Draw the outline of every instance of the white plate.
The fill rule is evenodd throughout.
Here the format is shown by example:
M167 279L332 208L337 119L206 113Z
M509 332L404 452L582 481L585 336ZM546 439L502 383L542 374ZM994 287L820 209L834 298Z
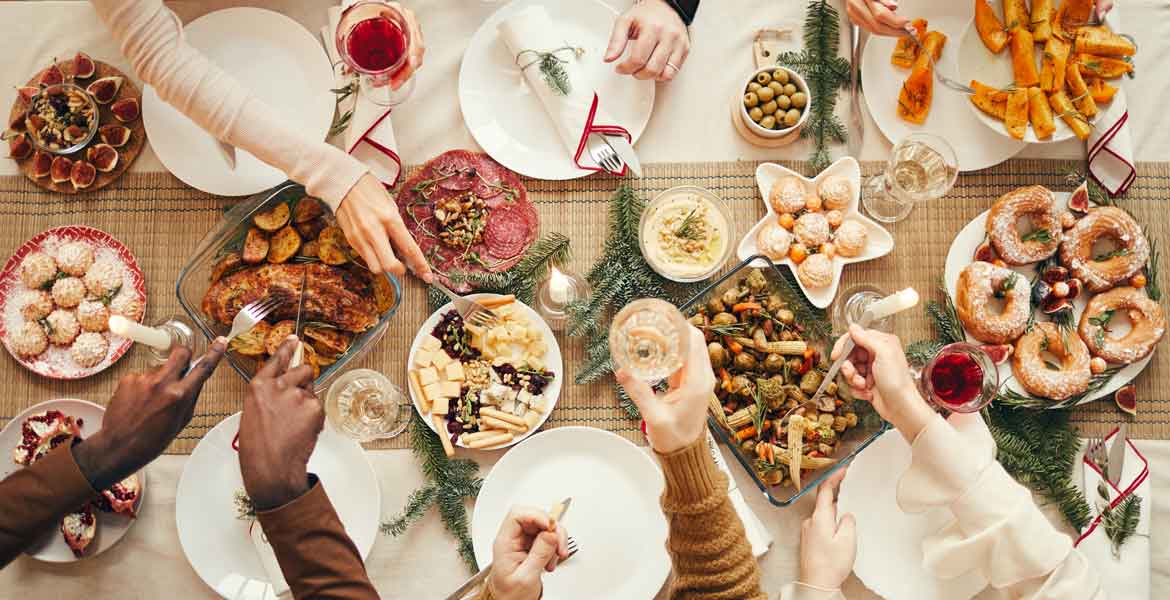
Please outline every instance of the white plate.
M891 143L896 143L911 133L928 132L941 136L949 142L957 154L959 169L964 172L982 169L998 164L1017 154L1026 144L989 130L970 109L968 95L947 88L935 80L933 87L932 106L926 122L921 125L909 123L898 117L896 110L899 93L910 70L893 66L889 60L897 38L882 36L869 36L862 58L862 78L867 106L876 124ZM969 2L944 2L936 0L906 0L898 4L898 13L910 18L926 18L930 30L942 31L948 38L937 66L943 74L966 84L959 76L956 58L961 36L973 18L973 5Z
M944 283L951 298L956 298L957 281L962 270L973 261L974 253L986 238L986 222L988 211L984 211L964 227L955 238L948 252L944 269ZM1085 403L1108 396L1137 376L1148 364L1153 357L1152 353L1143 359L1127 365L1115 374L1109 382L1093 394L1088 394L1080 403ZM1010 362L1008 361L998 367L1001 385L1006 382L1010 389L1022 394L1028 393L1014 378ZM1079 323L1080 316L1093 293L1083 289L1081 295L1072 303L1076 322ZM1066 210L1070 194L1066 192L1054 192L1056 210L1061 211ZM1034 264L1010 267L1018 272L1029 282L1035 275ZM980 343L968 335L968 339L976 343ZM1119 329L1118 334L1125 334L1124 330Z
M314 140L324 140L330 126L334 110L334 99L329 90L335 85L332 67L318 38L287 16L260 8L238 7L212 12L189 23L184 29L185 40L275 111L284 123L297 128ZM143 95L143 117L152 148L169 171L190 186L216 195L239 196L257 193L287 180L288 175L237 148L236 169L229 169L213 137L172 106L162 101L152 86L146 86Z
M564 519L567 532L578 541L581 550L570 560L542 578L547 600L653 599L670 572L670 560L666 550L667 524L658 502L665 483L658 466L646 452L613 433L590 427L564 427L537 434L502 457L488 475L475 504L471 530L477 563L487 565L492 559L492 545L501 523L512 506L522 505L546 508L568 496L573 502Z
M811 180L781 165L770 163L759 164L756 171L757 184L766 208L766 216L749 230L737 248L737 256L742 261L760 253L757 241L757 232L767 223L776 221L777 215L767 200L769 192L775 182L782 177L793 176L800 178L812 194L824 178L834 175L843 175L849 178L853 192L848 205L843 211L845 221L855 221L863 225L868 233L867 242L863 253L855 257L836 256L832 261L834 273L832 284L822 288L807 288L797 275L795 278L803 293L815 307L825 308L832 302L837 292L844 265L875 259L887 254L894 249L894 239L884 228L859 212L861 178L859 165L853 157L842 157ZM796 275L797 265L787 257L775 263L786 265ZM765 263L761 258L751 266L764 267Z
M922 542L927 535L935 533L954 518L947 510L937 509L919 514L904 513L897 504L896 493L898 478L910 467L911 450L899 432L892 430L882 435L854 459L841 485L838 500L838 514L852 513L856 519L857 553L853 571L863 584L878 595L889 600L967 600L986 587L986 583L976 570L945 582L928 573L923 564Z
M217 584L235 575L267 585L267 577L249 534L249 522L237 519L234 497L236 491L244 489L237 453L231 445L238 431L241 413L236 413L222 421L204 436L186 462L178 486L176 498L176 522L181 546L190 564L203 581L218 592ZM374 470L362 448L354 441L326 427L321 433L308 464L308 471L317 474L349 536L364 559L368 556L378 533L381 500L380 489Z
M546 369L554 373L555 377L545 389L544 395L546 400L547 409L533 428L523 435L514 437L509 443L480 450L493 450L506 448L515 444L536 432L546 421L558 402L564 376L564 366L559 344L551 329L535 310L521 302L515 300L515 304L536 328L542 332L548 349L545 358ZM414 357L425 337L430 334L446 312L454 309L452 304L448 303L430 315L420 328L413 341L408 354L407 364L409 370L414 363ZM408 390L416 411L431 429L440 435L450 435L446 432L438 432L429 414L422 411L420 399L416 397L413 386L407 385ZM470 299L491 298L500 297L495 294L481 293L464 296ZM467 447L460 441L454 445L461 447Z
M55 399L39 403L25 410L11 420L0 432L0 481L24 467L11 461L11 450L21 442L21 430L24 420L33 414L49 410L58 410L67 415L83 420L80 428L83 439L91 436L100 430L105 408L88 401L73 399ZM64 563L82 560L98 555L117 543L137 520L123 515L96 510L97 530L95 537L82 558L76 557L63 538L57 523L24 552L28 555L44 562ZM143 510L146 491L146 470L137 472L142 490L136 509Z
M463 55L459 78L459 100L466 126L483 150L509 169L530 177L549 180L575 179L592 173L575 165L536 95L532 93L496 29L500 22L528 6L544 5L572 43L584 48L585 74L597 84L599 100L615 122L627 128L635 143L644 130L653 108L655 89L654 81L642 81L615 73L613 64L602 61L617 11L599 0L582 0L571 2L551 2L547 0L514 0L494 12L473 35Z

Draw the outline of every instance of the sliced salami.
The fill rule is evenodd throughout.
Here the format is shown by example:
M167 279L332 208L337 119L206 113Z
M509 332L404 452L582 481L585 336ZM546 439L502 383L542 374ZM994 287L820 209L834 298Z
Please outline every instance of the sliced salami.
M502 206L493 211L483 234L484 245L489 255L498 259L511 259L523 253L534 240L536 228L535 214L530 205L524 206L514 204Z
M442 177L436 184L441 188L454 191L465 191L473 188L479 179L476 173L479 162L474 154L467 151L457 150L445 153L433 161L431 167L433 177Z

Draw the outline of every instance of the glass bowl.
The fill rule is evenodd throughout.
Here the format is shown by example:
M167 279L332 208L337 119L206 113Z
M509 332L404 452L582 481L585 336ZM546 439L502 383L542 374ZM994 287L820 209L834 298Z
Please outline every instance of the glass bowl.
M100 110L94 98L82 87L69 83L60 83L43 87L29 102L29 107L34 106L42 97L72 91L79 92L80 96L85 99L93 114L89 128L84 138L70 146L56 149L43 145L39 137L29 132L28 137L35 149L58 155L69 155L84 149L94 138L98 131L100 123Z
M882 420L869 403L863 400L852 400L852 409L857 415L857 425L838 435L840 440L833 456L835 463L822 469L804 473L802 480L803 485L798 489L789 484L783 486L770 484L764 481L754 468L757 458L754 454L745 453L734 433L725 427L722 420L710 414L708 421L717 438L727 445L730 452L771 504L781 507L789 506L847 464L859 453L892 426ZM778 266L768 261L761 255L755 255L740 263L729 272L713 282L680 307L684 315L689 317L700 306L735 285L738 279L746 275L753 261L760 259L767 265L759 268L768 282L770 288L788 302L803 301L796 283L783 273ZM828 350L823 340L808 340L813 347L819 346L823 356Z
M733 251L734 242L737 238L733 216L726 204L720 197L708 189L692 185L684 185L670 188L656 195L645 208L639 222L639 247L648 264L658 273L664 277L673 281L686 283L701 281L709 278L723 268ZM657 211L662 210L675 196L690 194L708 202L726 222L725 243L723 250L709 268L686 274L672 273L662 261L651 257L647 251L649 244L654 240L647 238L650 219Z
M279 204L295 200L307 195L303 187L290 182L251 197L227 211L217 227L211 230L199 244L190 261L181 271L176 286L176 294L181 305L197 327L209 341L220 335L226 335L231 328L212 319L201 310L202 300L210 285L211 273L224 248L243 238L250 226L253 215ZM367 354L388 329L390 319L396 312L402 301L402 286L398 279L388 274L384 274L394 292L394 301L391 307L382 314L376 325L356 336L347 351L333 364L323 368L314 385L318 392L322 390L351 364ZM230 351L226 356L227 361L246 381L250 381L258 368L258 361Z

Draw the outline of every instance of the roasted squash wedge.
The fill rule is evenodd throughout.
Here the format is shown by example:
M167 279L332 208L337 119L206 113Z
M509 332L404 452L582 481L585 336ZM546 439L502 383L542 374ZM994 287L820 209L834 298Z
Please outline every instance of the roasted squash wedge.
M1040 86L1043 91L1049 93L1063 89L1065 84L1067 61L1070 50L1070 45L1058 37L1051 37L1045 44L1041 60Z
M1100 78L1085 79L1089 88L1091 96L1096 103L1107 103L1111 102L1118 89Z
M1088 54L1078 53L1075 59L1083 76L1098 77L1108 79L1114 79L1133 72L1133 64L1125 60L1118 58Z
M918 56L918 44L908 35L899 38L891 56L891 63L896 66L904 68L911 68ZM917 19L911 22L920 40L927 33L927 21L924 19Z
M1091 131L1087 117L1078 112L1063 90L1061 90L1049 95L1049 103L1055 114L1061 118L1070 128L1079 139L1083 140L1087 139Z
M983 84L975 80L971 80L970 85L976 92L970 96L971 102L982 111L987 114L1002 121L1005 119L1006 105L1009 94L1008 92Z
M1003 0L1004 20L1004 27L1010 32L1015 29L1020 27L1031 30L1030 25L1031 19L1026 2L1026 0Z
M1039 87L1028 88L1029 110L1029 119L1037 139L1049 139L1055 131L1054 117L1046 95Z
M933 72L930 60L931 55L937 61L947 40L946 35L936 31L929 31L922 39L922 47L913 67L900 92L897 111L900 118L912 123L921 124L925 122L930 110L933 93Z
M1092 95L1077 66L1073 64L1068 64L1066 68L1066 85L1072 100L1078 111L1087 117L1094 117L1098 112L1098 108Z
M1012 137L1021 140L1025 137L1029 120L1029 100L1027 88L1020 88L1010 93L1007 101L1004 121L1006 129Z
M1039 81L1034 54L1034 44L1031 32L1025 28L1017 27L1011 31L1011 53L1014 78L1015 85L1021 89L1038 85Z
M1136 45L1129 39L1116 33L1104 26L1085 26L1076 30L1076 35L1073 46L1075 52L1097 55L1118 57L1133 56L1136 52Z
M1054 14L1051 21L1053 34L1061 37L1070 42L1075 35L1076 29L1085 25L1089 22L1094 8L1095 0L1064 0Z
M974 20L976 28L981 40L987 49L993 53L998 54L1007 46L1009 39L1003 23L996 14L993 7L985 0L974 0Z
M1030 24L1035 42L1045 42L1052 37L1052 28L1051 21L1054 10L1053 5L1055 0L1031 0L1031 7Z

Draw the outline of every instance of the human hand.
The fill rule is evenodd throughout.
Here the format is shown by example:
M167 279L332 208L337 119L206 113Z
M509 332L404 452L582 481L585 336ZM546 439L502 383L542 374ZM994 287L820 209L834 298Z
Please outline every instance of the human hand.
M911 23L909 19L894 12L897 8L897 2L893 0L847 0L847 13L851 22L866 30L878 35L895 36L907 35L907 26Z
M617 65L616 72L643 80L670 81L677 75L689 54L690 40L686 26L675 10L665 0L641 0L633 5L615 21L604 59L607 63L617 61L629 47L630 52L624 61Z
M298 343L293 335L281 344L276 353L252 379L246 393L239 429L239 462L246 491L258 510L268 510L285 505L308 491L307 464L324 424L323 407L312 391L312 368L307 364L289 370L287 366Z
M569 557L565 528L558 524L553 531L548 514L544 511L530 507L513 507L502 523L493 545L493 560L487 583L495 598L502 600L535 600L540 598L542 590L541 577L544 571L553 572L559 561Z
M146 373L126 375L120 379L102 419L102 426L99 431L73 448L74 459L95 490L103 490L140 469L159 455L192 418L195 405L204 383L216 369L226 349L226 338L220 337L215 340L199 362L184 375L190 364L191 352L185 347L174 347L166 363L156 370Z
M1097 0L1096 5L1096 12L1098 19L1104 19L1105 15L1114 7L1114 0Z
M407 229L398 211L395 201L378 179L368 173L363 175L344 198L336 212L337 219L348 240L373 273L389 272L401 277L405 275L405 268L394 252L391 241L412 271L427 284L433 282L433 274L421 250Z
M406 83L418 68L422 65L425 48L422 32L413 11L403 6L398 2L388 2L389 7L399 12L405 20L408 27L411 41L410 51L406 65L391 76L390 83L391 88L396 90ZM386 10L384 14L392 15L391 10Z
M688 352L683 366L668 379L670 390L660 398L647 383L635 377L628 371L623 369L616 373L617 380L638 407L646 423L646 433L652 447L659 453L667 454L690 445L703 435L706 425L706 415L710 395L714 393L716 379L711 366L703 334L696 328L688 326Z
M852 514L846 514L838 521L836 491L847 470L842 469L818 486L815 509L811 517L802 521L800 557L800 582L808 585L831 590L839 589L853 569L856 552L856 538L855 521Z
M923 399L911 374L902 346L897 336L874 330L867 330L854 323L847 332L856 345L841 368L841 372L855 397L869 400L880 415L895 426L911 442L935 414ZM834 346L831 357L834 361L839 357L845 343L843 335Z

